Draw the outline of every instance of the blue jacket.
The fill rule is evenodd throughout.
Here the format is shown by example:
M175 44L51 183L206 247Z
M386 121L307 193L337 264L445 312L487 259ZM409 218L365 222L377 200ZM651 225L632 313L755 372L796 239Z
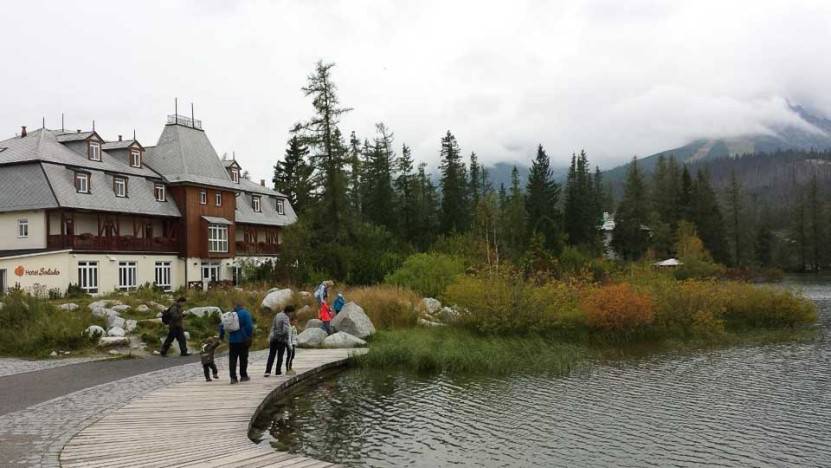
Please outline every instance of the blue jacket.
M229 333L228 340L229 343L244 343L250 341L253 336L253 321L250 312L240 306L233 309L237 312L240 328L239 330ZM220 323L220 339L224 339L225 332L224 328Z

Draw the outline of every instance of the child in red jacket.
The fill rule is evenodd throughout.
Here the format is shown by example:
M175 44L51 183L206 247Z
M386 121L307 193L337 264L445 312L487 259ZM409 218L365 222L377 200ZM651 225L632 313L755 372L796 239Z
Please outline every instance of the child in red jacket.
M319 319L323 322L322 329L327 332L327 335L331 335L332 331L330 323L333 317L332 311L325 298L322 299L319 314Z

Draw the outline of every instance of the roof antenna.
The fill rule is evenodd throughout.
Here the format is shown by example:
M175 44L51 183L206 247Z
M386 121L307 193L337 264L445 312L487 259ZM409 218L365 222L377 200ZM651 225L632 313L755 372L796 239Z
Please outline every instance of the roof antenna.
M61 132L63 133L65 131L64 128L64 114L62 111L61 116Z
M174 114L174 123L177 124L178 124L178 97L174 98L174 105L175 109Z
M42 116L42 129L45 129L45 116Z
M195 124L195 120L194 107L193 103L191 103L192 119L192 128L196 129Z
M235 152L234 150L232 153L232 157L233 161L236 161Z
M133 139L135 142L136 138L136 132L134 128L133 130Z
M95 120L93 120L92 123L92 131L95 132Z

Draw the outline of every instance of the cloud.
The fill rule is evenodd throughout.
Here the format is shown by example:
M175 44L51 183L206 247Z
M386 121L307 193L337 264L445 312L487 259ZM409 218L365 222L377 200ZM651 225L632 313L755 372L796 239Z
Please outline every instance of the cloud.
M72 4L35 1L5 5L6 22L0 33L0 52L6 60L0 93L0 135L12 135L19 125L37 126L42 115L53 128L65 111L69 128L88 128L93 120L106 138L131 133L134 127L144 144L154 144L176 95L186 107L191 100L218 152L234 152L256 179L267 178L276 158L282 155L290 125L311 115L311 104L299 91L318 58L338 63L333 73L344 105L356 108L341 122L344 131L372 138L375 122L383 121L395 132L397 144L408 143L417 159L436 165L441 135L453 130L466 154L473 150L485 161L528 161L541 142L560 165L574 152L584 147L594 162L608 167L631 158L678 146L698 137L767 132L784 124L802 124L788 107L787 100L831 116L831 62L831 5L822 1L685 2L648 0L560 2L530 1L479 2L465 1L261 1L229 2L192 0L158 3L103 1Z

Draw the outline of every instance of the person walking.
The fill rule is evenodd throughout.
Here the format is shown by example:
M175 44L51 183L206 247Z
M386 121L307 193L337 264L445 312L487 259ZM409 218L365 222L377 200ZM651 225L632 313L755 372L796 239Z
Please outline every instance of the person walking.
M333 314L331 309L325 298L324 298L321 303L319 314L319 318L323 323L321 327L328 335L332 335L331 321L333 317Z
M264 378L270 377L272 367L274 363L275 353L277 356L277 363L275 371L275 375L281 375L281 369L285 352L289 344L290 334L290 317L295 309L293 305L288 305L274 317L269 334L269 351Z
M245 382L250 380L247 370L249 350L253 336L253 321L250 312L243 308L241 304L237 303L234 308L233 312L237 314L238 329L229 331L228 335L229 349L229 368L231 384L236 384L240 381ZM220 324L220 340L224 339L225 331L225 326ZM237 362L239 362L240 374L239 381L237 378Z
M221 343L218 336L211 336L204 341L201 347L200 353L200 357L206 381L211 383L211 370L213 375L213 379L219 379L218 370L215 361L215 351Z
M286 363L286 374L293 374L293 362L295 355L298 342L297 338L298 334L296 326L297 324L297 320L296 316L292 315L291 317L291 325L289 329L289 336L287 352Z
M169 329L168 334L160 350L160 356L165 357L174 339L178 341L181 356L189 356L183 325L184 317L184 313L183 308L186 301L185 297L179 297L177 301L166 310L162 315L162 322L168 325Z

